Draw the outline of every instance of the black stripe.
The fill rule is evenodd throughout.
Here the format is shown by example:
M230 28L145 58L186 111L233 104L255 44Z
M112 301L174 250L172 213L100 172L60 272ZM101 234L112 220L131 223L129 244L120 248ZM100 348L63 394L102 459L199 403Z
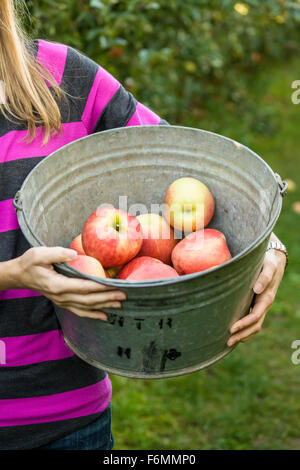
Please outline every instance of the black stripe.
M13 399L35 397L56 394L74 390L92 385L104 379L106 375L104 371L90 365L85 362L76 356L73 356L65 359L50 361L24 366L14 367L4 366L0 367L0 399Z
M16 336L31 335L45 332L55 330L60 328L54 309L52 302L44 296L40 296L36 297L32 297L15 299L0 301L0 337L7 337Z
M136 109L137 101L130 92L126 91L122 85L121 85L117 91L108 103L101 114L93 131L93 133L115 128L126 126Z
M102 415L104 412L95 414L66 420L35 424L10 427L0 427L0 450L25 450L34 449L48 444L53 441L60 439L90 424Z
M18 159L2 163L0 163L0 200L5 200L13 198L22 185L23 182L27 176L31 171L45 156L43 157L33 157Z
M59 328L54 309L53 304L50 300L43 296L31 297L0 301L0 337L34 334L53 330ZM14 259L20 256L31 247L25 238L20 229L0 233L0 262Z
M18 130L25 131L29 128L26 122L22 122L22 123L15 120L12 122L10 120L6 119L2 113L0 113L0 137L2 137L9 132Z
M84 110L97 73L99 69L99 65L91 59L79 51L69 46L68 45L66 63L60 87L73 97L67 97L67 103L65 99L60 108L63 122L76 122L81 121L82 115Z
M0 262L7 261L15 258L21 255L31 247L21 231L21 229L17 229L4 232L0 232Z

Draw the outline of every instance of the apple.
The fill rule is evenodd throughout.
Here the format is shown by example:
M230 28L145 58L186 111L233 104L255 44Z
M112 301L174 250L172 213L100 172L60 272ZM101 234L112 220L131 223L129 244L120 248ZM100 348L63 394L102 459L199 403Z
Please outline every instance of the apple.
M212 193L206 185L197 179L190 177L185 177L175 180L168 188L165 196L164 213L165 217L172 227L185 233L191 232L206 227L212 218L215 208L215 203Z
M178 274L175 269L168 265L157 259L146 256L141 256L143 257L138 257L132 260L127 264L123 268L119 274L118 279L137 281L142 280L149 280L165 278L171 278L178 277Z
M109 277L114 278L116 277L123 267L125 265L119 265L121 266L111 267L106 269L107 273L108 273Z
M66 263L72 266L79 271L83 272L83 273L97 277L107 277L103 268L100 262L96 259L92 257L85 255L79 255L74 259Z
M177 244L172 253L172 262L179 275L193 273L203 271L222 264L232 258L224 234L218 230L206 228L193 232L188 235Z
M136 217L124 211L108 206L103 206L95 210L87 219L82 230L82 244L86 255L94 257L102 264L104 268L109 268L119 266L125 264L136 256L142 245L142 232L140 224Z
M85 253L83 249L82 244L81 234L80 234L74 238L71 243L69 247L71 249L73 249L78 252L77 253L81 255L85 255Z
M162 216L154 213L142 214L137 217L142 227L143 239L143 243L137 257L143 256L147 256L161 260L164 264L171 264L171 253L178 240L175 239L173 230Z
M121 56L122 56L123 52L124 52L122 48L118 46L113 46L110 50L109 52L111 56L118 58Z

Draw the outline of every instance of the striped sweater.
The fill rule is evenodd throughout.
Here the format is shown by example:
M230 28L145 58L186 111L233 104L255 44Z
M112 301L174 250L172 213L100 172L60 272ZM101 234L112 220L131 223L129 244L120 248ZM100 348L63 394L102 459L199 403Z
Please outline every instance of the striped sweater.
M97 419L111 401L111 381L106 373L89 365L77 357L65 344L54 310L53 302L36 292L24 289L0 291L0 450L36 448L71 433ZM112 128L148 124L168 124L148 108L140 103L106 70L80 52L66 45L38 39L31 42L30 47L37 60L49 70L63 89L72 95L60 105L64 133L51 137L46 146L42 146L44 128L29 145L22 140L27 134L26 123L12 123L0 114L0 263L20 256L30 247L20 230L12 202L15 194L30 171L44 158L52 152L70 142L87 135Z

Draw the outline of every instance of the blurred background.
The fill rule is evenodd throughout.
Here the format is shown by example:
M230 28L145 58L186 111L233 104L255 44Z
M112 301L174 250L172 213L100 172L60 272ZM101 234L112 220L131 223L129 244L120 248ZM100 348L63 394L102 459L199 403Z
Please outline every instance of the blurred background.
M300 355L292 346L293 341L300 340L300 131L300 81L292 86L293 82L300 79L300 1L270 0L264 2L257 0L238 2L230 0L120 0L27 0L28 11L23 14L24 23L31 36L65 43L80 50L108 70L140 101L173 124L200 128L219 133L243 143L256 152L289 183L288 195L283 201L282 213L274 231L288 247L290 262L275 301L266 318L262 332L249 342L240 344L232 354L206 370L182 377L152 381L127 379L111 375L113 387L113 431L117 449L300 449Z

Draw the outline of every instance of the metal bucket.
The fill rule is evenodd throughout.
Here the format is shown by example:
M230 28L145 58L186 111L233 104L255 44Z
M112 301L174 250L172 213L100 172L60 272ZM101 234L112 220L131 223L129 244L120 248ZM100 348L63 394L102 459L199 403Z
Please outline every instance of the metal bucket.
M285 184L260 157L246 147L230 139L207 131L177 126L138 126L111 130L88 136L73 142L52 153L37 165L26 178L14 201L19 223L24 235L32 246L69 246L72 239L80 233L87 217L103 202L119 206L119 196L128 196L128 207L141 202L150 210L151 204L161 204L169 184L179 177L190 176L198 178L210 187L216 201L216 210L209 227L221 230L225 235L233 258L222 265L202 272L171 279L139 282L97 278L85 275L63 263L56 264L55 269L66 276L88 278L103 284L117 286L128 295L121 310L108 309L109 321L81 318L69 311L56 307L56 312L67 344L81 358L92 365L118 375L136 378L163 378L181 375L200 370L218 361L231 351L227 346L230 326L238 319L248 313L253 299L252 287L260 271L269 237L280 214Z

